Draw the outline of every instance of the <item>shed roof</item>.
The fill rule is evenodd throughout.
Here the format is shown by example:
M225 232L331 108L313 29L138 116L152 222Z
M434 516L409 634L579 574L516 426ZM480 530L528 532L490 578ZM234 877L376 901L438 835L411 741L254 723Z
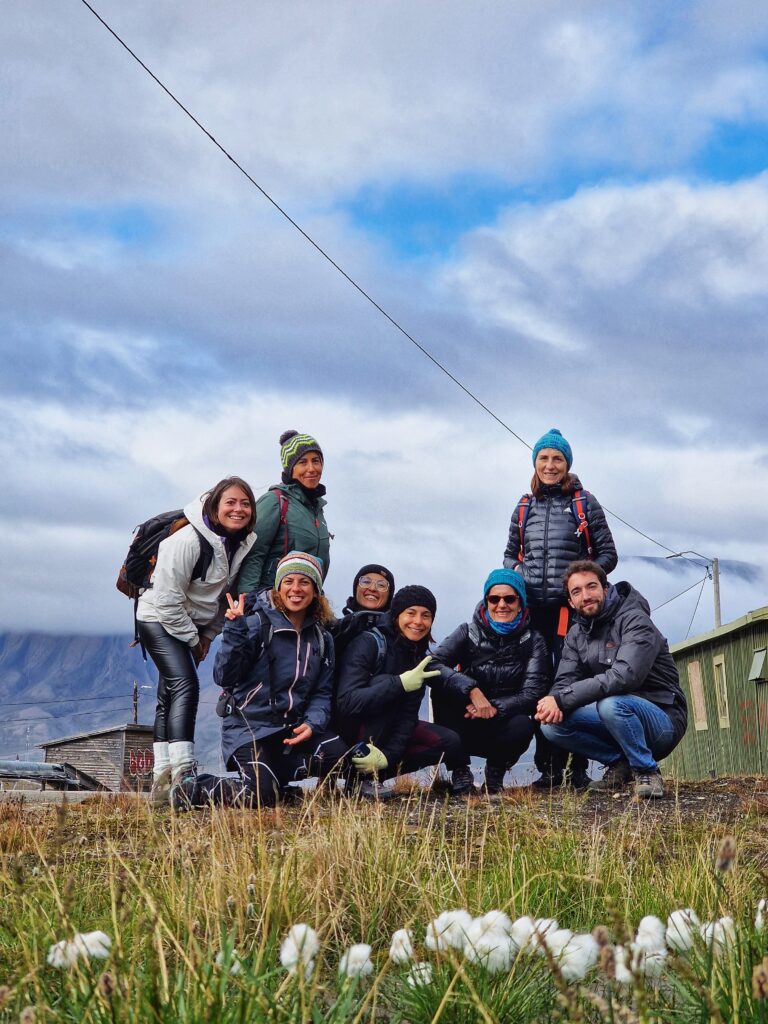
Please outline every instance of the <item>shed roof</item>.
M682 652L693 647L719 640L731 634L748 627L754 623L768 620L768 605L749 612L743 616L707 633L700 634L670 647L670 651L674 654Z
M153 732L153 726L133 723L126 723L126 724L109 727L64 737L57 738L37 744L39 747L44 749L48 747L118 732Z

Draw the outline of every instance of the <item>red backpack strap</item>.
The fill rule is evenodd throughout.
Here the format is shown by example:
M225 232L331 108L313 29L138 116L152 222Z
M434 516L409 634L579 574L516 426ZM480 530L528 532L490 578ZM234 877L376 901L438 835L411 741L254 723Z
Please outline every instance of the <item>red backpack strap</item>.
M578 488L573 494L571 507L573 515L577 525L577 534L583 535L586 545L588 558L592 560L593 554L593 549L587 520L588 492Z
M271 488L276 497L278 505L279 517L280 524L283 528L284 534L284 555L289 554L289 539L287 519L288 501L288 495L278 488Z
M517 558L519 562L523 562L524 558L524 533L527 520L530 510L531 494L524 494L520 499L517 506L518 518L519 546Z

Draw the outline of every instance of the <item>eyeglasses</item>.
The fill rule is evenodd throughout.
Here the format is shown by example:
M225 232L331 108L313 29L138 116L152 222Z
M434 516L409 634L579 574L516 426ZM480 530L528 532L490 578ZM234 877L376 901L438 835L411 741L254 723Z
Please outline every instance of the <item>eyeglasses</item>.
M488 595L486 599L488 604L494 607L500 603L503 602L508 605L513 605L519 602L519 596L515 594L511 595Z
M361 586L365 588L372 588L382 592L389 590L389 583L385 580L381 580L375 581L368 577L363 577L358 582L358 586Z

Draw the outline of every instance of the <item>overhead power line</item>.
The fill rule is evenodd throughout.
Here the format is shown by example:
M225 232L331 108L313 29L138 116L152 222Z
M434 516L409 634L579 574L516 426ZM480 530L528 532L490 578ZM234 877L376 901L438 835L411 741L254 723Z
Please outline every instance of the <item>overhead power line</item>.
M113 713L125 711L132 711L131 707L106 708L103 713L96 710L84 712L76 712L69 714L45 717L30 717L6 719L0 722L0 729L4 729L17 724L30 723L45 724L56 721L67 720L71 718L87 716L91 717L100 714Z
M87 0L80 0L83 4L124 50L128 53L177 106L257 190L330 265L399 332L474 402L504 429L531 451L533 446L518 434L391 315L349 274L331 256L272 196L237 160L178 98L92 6ZM677 554L674 550L633 525L604 505L603 509L628 528L669 553Z
M704 584L709 577L710 576L705 576L702 580L698 580L693 584L684 590L658 605L650 610L654 612L660 609L684 595L696 587Z
M120 694L95 696L91 697L78 697L64 698L53 700L35 700L12 702L3 702L2 707L28 706L30 705L37 706L66 703L77 703L91 701L104 701L114 699L130 699L131 693L122 693Z

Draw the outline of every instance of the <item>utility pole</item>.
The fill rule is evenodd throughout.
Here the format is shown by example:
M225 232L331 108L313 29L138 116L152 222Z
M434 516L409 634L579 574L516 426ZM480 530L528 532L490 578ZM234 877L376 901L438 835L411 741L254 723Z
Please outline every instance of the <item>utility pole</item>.
M134 678L133 685L133 723L136 724L138 723L138 691L139 693L138 681Z
M719 628L721 624L720 583L719 564L718 558L712 558L712 574L714 598L714 608L715 628Z

